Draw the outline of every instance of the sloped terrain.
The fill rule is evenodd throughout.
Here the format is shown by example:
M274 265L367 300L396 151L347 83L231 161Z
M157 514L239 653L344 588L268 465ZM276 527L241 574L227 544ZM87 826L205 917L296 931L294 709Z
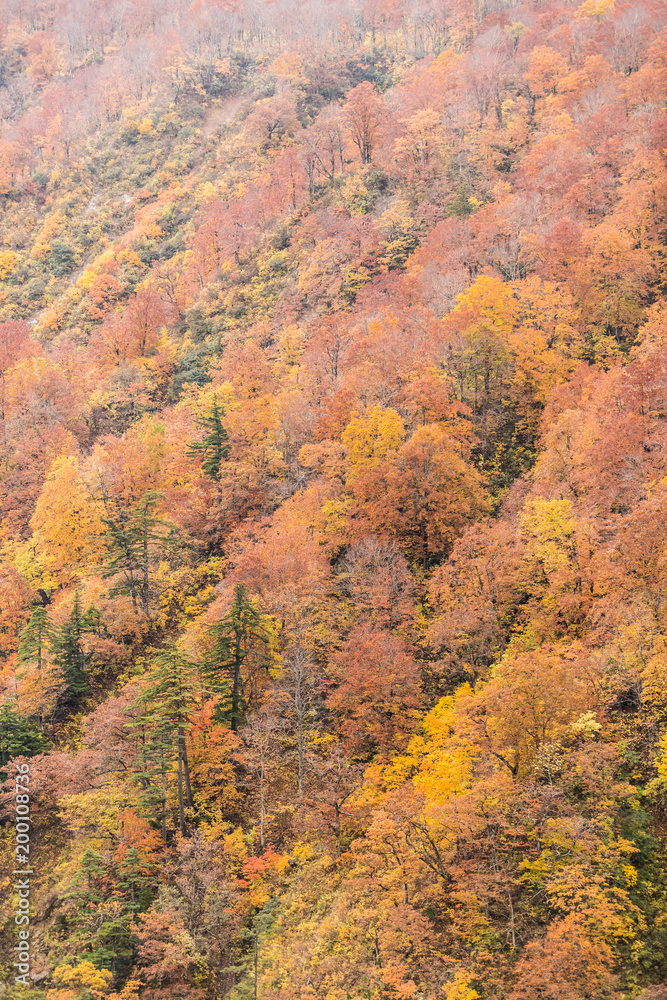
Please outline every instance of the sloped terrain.
M667 996L664 802L667 777L666 515L667 315L665 303L667 19L664 4L430 3L71 2L5 3L0 12L0 747L1 955L7 1000L244 1000L433 1000L569 1000ZM31 985L15 983L15 774L30 769Z

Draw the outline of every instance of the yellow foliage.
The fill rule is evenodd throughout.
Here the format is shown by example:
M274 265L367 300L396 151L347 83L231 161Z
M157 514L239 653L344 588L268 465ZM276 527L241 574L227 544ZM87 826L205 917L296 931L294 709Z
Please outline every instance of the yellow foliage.
M667 788L667 731L657 745L658 751L656 759L658 778L658 782L662 787Z
M130 264L142 270L144 269L144 265L141 259L135 251L127 249L119 252L117 259L119 263L123 263ZM142 287L143 281L137 288Z
M0 281L5 281L14 271L19 258L17 254L9 250L2 250L0 253Z
M570 724L570 730L578 735L591 738L598 734L602 728L601 724L596 721L594 712L588 711L583 714L574 722Z
M419 770L414 780L415 787L424 793L428 802L442 803L470 787L475 762L479 754L479 749L471 740L455 732L455 716L456 704L462 698L472 694L469 684L465 684L457 690L455 697L444 697L425 718L422 725L423 736L415 737L409 746L408 751L419 755Z
M614 10L615 0L585 0L577 10L574 16L575 20L593 19L599 23L610 13Z
M67 579L77 575L77 571L100 560L105 550L104 540L106 529L97 504L88 491L80 473L78 459L74 456L60 456L53 463L46 479L31 522L35 535L36 547L43 552L46 567Z
M89 290L94 284L96 276L96 272L90 267L86 267L76 282L77 286L82 289Z
M442 698L423 720L420 733L412 738L404 754L396 756L382 773L382 781L388 789L398 788L414 774L414 786L425 794L427 801L441 802L467 788L470 782L475 761L479 751L475 744L455 731L456 711L459 701L472 695L470 685L466 683L457 688L455 695Z
M532 497L525 506L521 521L522 527L530 539L529 550L540 562L548 575L567 567L571 553L572 540L576 527L576 521L572 515L572 506L570 500L544 500Z
M102 788L71 795L61 796L58 801L63 820L79 833L100 837L106 841L118 836L121 824L120 814L134 803L128 799L128 790L121 787L106 786Z
M47 997L51 1000L73 1000L85 992L100 1000L108 994L109 988L113 975L109 970L96 968L91 962L83 961L74 967L67 965L57 966L53 973L53 981L56 987L47 991Z
M341 440L346 450L349 469L348 478L354 478L363 471L377 467L388 452L399 448L405 437L404 425L398 413L392 409L383 410L379 407L374 407L364 416L358 415L353 418L343 432Z
M108 1000L137 1000L141 986L142 985L139 980L133 979L129 979L120 992L113 992L108 995Z
M455 975L454 981L445 988L445 994L446 1000L478 1000L480 994L470 985L474 977L463 970L459 970Z
M517 310L515 301L508 286L498 277L486 275L480 275L466 291L461 293L457 298L457 303L453 310L454 314L467 310L473 311L478 321L490 327L497 334L508 336L516 322L517 316Z
M196 204L202 204L218 196L218 193L214 185L209 181L205 181L196 188L195 195Z

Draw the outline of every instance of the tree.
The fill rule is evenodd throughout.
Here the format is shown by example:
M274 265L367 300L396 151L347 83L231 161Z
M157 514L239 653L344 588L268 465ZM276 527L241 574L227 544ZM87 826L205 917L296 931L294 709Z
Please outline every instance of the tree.
M383 410L374 406L367 414L354 416L343 432L341 439L346 451L346 456L349 467L348 479L351 479L366 469L373 469L378 465L390 450L397 450L404 438L404 425L398 413L392 409Z
M244 750L242 757L244 766L255 775L257 784L257 796L259 808L259 836L260 850L265 851L265 830L267 811L267 802L270 782L279 754L279 738L282 727L282 719L266 705L259 710L248 717L242 731Z
M126 358L143 358L157 351L160 332L168 320L169 312L161 295L143 283L131 297L122 317L122 325L127 332Z
M345 114L352 141L358 148L362 165L367 165L371 163L373 158L373 152L379 128L382 121L382 105L371 83L364 81L351 90L348 96L345 107Z
M129 595L136 613L141 612L149 618L152 592L151 587L151 571L154 554L166 548L174 532L167 522L157 517L155 511L160 494L155 491L148 491L139 503L129 510L124 510L114 519L104 518L108 531L109 562L104 575L107 579L122 574L123 581L113 586L112 593Z
M84 566L90 566L101 560L105 552L104 536L105 527L99 506L90 494L80 472L78 459L74 456L58 456L51 466L35 508L32 523L38 548L44 551L45 566L65 581L81 574Z
M390 538L380 538L367 535L350 545L341 563L339 580L344 593L348 595L360 617L369 620L375 625L392 630L406 624L414 616L414 604L416 597L416 588L405 557L396 541Z
M237 584L234 589L231 605L226 615L210 627L209 632L213 642L205 667L205 673L212 680L215 690L221 693L218 715L221 720L228 721L232 731L236 733L247 703L243 693L257 683L259 673L268 673L270 660L270 638L264 617L251 601L243 584Z
M120 814L121 828L119 843L114 852L114 861L117 872L117 885L126 898L126 907L132 911L142 911L148 909L153 894L157 887L160 856L163 846L160 836L150 825L146 819L139 817L134 809L126 809Z
M28 667L34 664L37 672L37 677L32 676L28 682L31 694L35 696L34 706L40 729L43 723L43 699L45 695L52 701L56 695L57 685L53 676L46 676L53 673L53 669L44 671L46 664L46 655L52 651L55 631L46 609L42 604L33 609L29 621L19 633L19 645L17 655L18 662Z
M575 916L553 922L542 939L530 942L518 964L514 989L509 993L510 1000L567 1000L576 1000L584 994L604 1000L616 1000L621 995L618 981L613 971L613 955L607 942L601 938L593 939Z
M64 684L64 689L58 700L59 711L78 708L90 690L88 667L92 658L92 653L85 650L82 637L98 625L99 616L94 608L90 608L84 613L81 605L79 592L77 590L71 613L60 628L54 633L51 649L55 663L60 670Z
M163 837L166 843L166 815L167 763L174 759L177 767L177 784L179 828L182 837L186 832L186 808L191 811L194 807L186 740L191 713L197 704L195 667L172 646L156 656L137 705L144 705L144 711L132 724L133 728L147 731L140 754L148 780L148 787L141 772L137 777L144 787L145 797L151 802L159 795ZM159 774L159 789L155 788L155 779Z
M349 528L357 535L371 533L394 536L410 557L421 559L427 566L430 559L441 557L449 551L457 535L485 506L479 474L461 457L459 448L442 425L432 424L419 428L398 451L388 454L376 468L357 477L352 486L354 505Z
M145 995L151 1000L165 997L173 1000L204 1000L207 994L200 984L208 971L204 958L196 950L192 936L187 930L179 913L174 909L159 911L151 909L147 913L139 915L137 934L138 941L137 956L138 972L146 986Z
M326 700L327 707L336 711L340 719L340 729L347 753L355 759L367 759L376 753L386 759L393 751L402 749L417 722L420 700L419 670L409 648L405 642L387 631L360 624L353 631L340 650L330 658L329 674L336 687Z
M215 481L219 481L221 477L221 465L229 456L230 447L228 443L229 435L222 423L222 418L226 412L220 407L215 399L210 413L194 422L209 432L202 441L194 443L188 446L187 453L188 457L201 457L201 467L204 474Z
M35 663L39 672L42 668L44 653L50 649L54 633L54 629L46 608L42 605L38 605L31 613L30 619L19 634L18 660L22 663Z
M36 754L48 752L49 744L43 735L31 722L20 715L17 709L6 702L0 706L0 765L5 765L14 757L30 757Z
M299 799L303 799L306 771L309 738L317 731L315 725L318 714L318 703L324 688L323 681L318 677L313 659L303 647L295 647L285 658L281 672L274 689L277 710L285 717L287 724L292 731L296 747L297 773L297 792Z

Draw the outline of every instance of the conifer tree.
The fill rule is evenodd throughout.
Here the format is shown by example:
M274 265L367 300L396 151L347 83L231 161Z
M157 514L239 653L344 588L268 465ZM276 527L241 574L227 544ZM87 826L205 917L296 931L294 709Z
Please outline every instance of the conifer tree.
M46 752L49 748L49 744L41 733L10 704L6 703L0 706L0 765L4 765L12 758L18 756L32 756L39 753Z
M202 441L190 444L187 450L188 457L202 456L202 470L204 474L215 481L219 481L221 476L221 464L228 459L230 448L228 443L229 435L222 422L225 411L218 407L217 399L213 404L212 409L208 415L195 421L197 425L209 431Z
M45 607L40 605L33 609L29 620L19 634L18 659L20 663L35 663L40 672L42 668L44 653L50 647L54 634L54 630Z
M108 578L122 573L123 581L112 588L111 595L126 594L131 598L134 609L148 616L150 607L150 576L151 562L154 552L165 548L172 534L168 529L167 522L157 517L155 510L160 494L149 490L134 509L124 513L115 520L105 519L109 535L110 558L104 577Z
M211 679L216 690L222 695L217 714L218 720L228 722L232 731L236 732L246 707L244 695L244 678L262 669L268 671L269 661L269 636L262 615L249 598L247 590L242 584L236 584L232 602L228 613L218 622L211 626L210 633L215 639L205 667L205 672Z
M51 650L56 664L61 668L65 689L59 700L59 709L77 708L89 691L89 684L87 670L92 654L86 652L82 643L83 635L94 630L100 617L93 607L83 613L79 595L77 591L72 610L69 617L55 634L52 641Z
M173 763L177 762L178 776L179 827L182 836L186 833L185 810L194 808L186 743L186 734L192 709L196 706L194 666L182 656L174 646L157 655L141 700L145 709L135 726L140 725L144 731L143 745L139 755L140 771L138 778L143 787L142 800L154 816L155 806L159 806L163 839L167 838L166 817L166 799L168 776Z
M124 908L133 913L145 911L151 903L158 880L152 863L144 858L136 847L130 847L117 865L117 878L116 883L124 898Z

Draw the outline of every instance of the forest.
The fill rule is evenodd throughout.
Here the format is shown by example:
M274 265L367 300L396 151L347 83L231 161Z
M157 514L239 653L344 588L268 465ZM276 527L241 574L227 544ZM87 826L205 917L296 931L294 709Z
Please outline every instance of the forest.
M0 998L12 1000L667 1000L667 4L648 0L0 0Z

